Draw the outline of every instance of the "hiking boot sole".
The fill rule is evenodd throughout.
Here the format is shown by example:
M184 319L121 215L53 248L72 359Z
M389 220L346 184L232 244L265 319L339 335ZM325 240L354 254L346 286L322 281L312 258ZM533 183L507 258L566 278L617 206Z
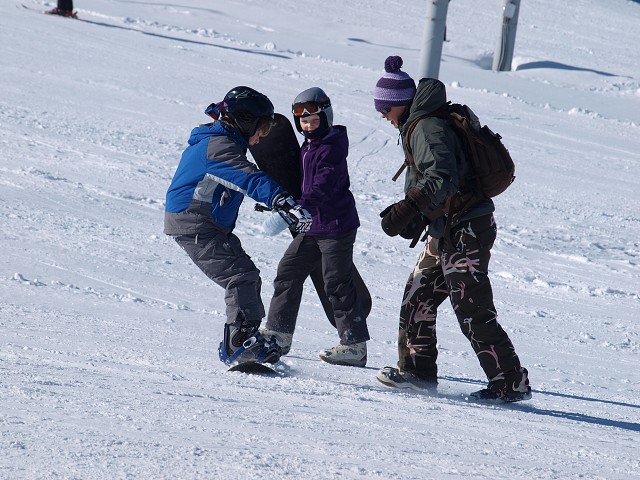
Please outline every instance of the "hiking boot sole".
M493 401L505 403L514 403L516 402L530 400L532 396L531 392L514 392L510 393L503 397L498 397L495 393L485 389L485 390L476 391L469 394L470 397L480 401Z
M336 360L320 355L319 358L325 362L333 365L346 366L361 367L365 367L367 362L367 358L365 355L364 359L356 361Z
M389 378L379 373L374 377L379 381L386 386L394 388L405 389L410 389L416 391L423 391L428 390L435 391L437 388L437 383L433 382L425 382L421 384L415 383L408 381L396 382Z

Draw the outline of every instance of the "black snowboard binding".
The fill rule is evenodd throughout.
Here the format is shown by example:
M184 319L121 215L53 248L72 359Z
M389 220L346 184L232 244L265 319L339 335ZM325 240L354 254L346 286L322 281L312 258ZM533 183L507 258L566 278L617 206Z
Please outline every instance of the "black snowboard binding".
M281 349L272 338L266 339L258 330L259 324L254 324L250 323L245 320L239 320L232 324L225 324L223 340L220 344L219 349L219 357L222 362L229 366L234 366L239 364L248 362L263 363L274 363L278 361L281 355Z

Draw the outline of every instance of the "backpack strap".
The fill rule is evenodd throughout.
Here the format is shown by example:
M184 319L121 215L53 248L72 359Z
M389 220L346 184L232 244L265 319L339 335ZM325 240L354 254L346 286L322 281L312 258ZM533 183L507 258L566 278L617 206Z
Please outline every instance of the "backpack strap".
M467 140L473 138L475 133L467 118L455 112L450 112L450 118L454 125L454 129L461 130L466 133L463 135L458 134L459 139L464 143L468 150L474 158L478 159L477 145L472 141ZM476 184L475 186L477 192L482 192L482 186L479 178L477 175L473 175ZM471 162L471 159L466 158L466 162ZM464 186L462 183L461 188Z
M409 125L405 134L404 137L403 145L405 153L405 160L396 173L392 178L392 181L396 181L407 166L409 166L417 171L417 168L414 161L410 144L410 138L418 123L422 119L434 116L435 111L427 114L422 114L414 119Z
M431 112L422 114L417 117L410 123L404 136L404 140L403 145L405 153L405 159L403 163L392 179L395 182L407 166L414 168L417 171L410 144L410 138L418 123L420 121L425 118L436 117L447 120L451 120L451 114L449 106L451 103L449 100L446 104Z

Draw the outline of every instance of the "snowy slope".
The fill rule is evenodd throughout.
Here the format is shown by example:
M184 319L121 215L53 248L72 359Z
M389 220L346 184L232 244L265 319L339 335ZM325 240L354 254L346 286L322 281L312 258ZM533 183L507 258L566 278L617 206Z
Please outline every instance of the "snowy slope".
M614 479L640 478L640 332L640 99L639 4L628 0L524 1L520 15L513 72L490 72L502 1L451 1L441 74L452 100L471 105L485 123L502 134L517 163L517 183L496 201L499 237L493 251L492 276L499 317L531 375L534 399L511 406L477 405L465 396L485 383L483 374L448 305L442 307L439 323L441 383L438 394L409 393L385 388L373 377L377 369L396 362L397 316L404 282L419 252L400 239L383 235L377 212L401 196L402 185L389 180L403 159L396 132L373 110L372 92L388 54L403 55L406 71L416 77L425 2L392 0L331 0L301 4L292 0L203 2L188 0L77 0L80 21L45 16L22 8L17 0L0 2L0 293L0 479L228 478L333 479L475 478ZM291 100L304 88L321 85L333 99L336 123L347 124L351 143L350 173L362 224L356 245L356 262L374 296L368 368L333 367L318 360L317 351L338 342L309 284L291 354L280 364L281 377L274 379L227 373L216 357L224 320L223 292L198 271L174 242L162 235L164 195L192 127L207 120L201 111L235 85L248 84L269 95L278 110L288 115ZM247 200L236 232L263 274L263 299L268 307L277 263L288 242L287 234L265 238L258 226L263 218ZM24 0L37 9L54 5Z

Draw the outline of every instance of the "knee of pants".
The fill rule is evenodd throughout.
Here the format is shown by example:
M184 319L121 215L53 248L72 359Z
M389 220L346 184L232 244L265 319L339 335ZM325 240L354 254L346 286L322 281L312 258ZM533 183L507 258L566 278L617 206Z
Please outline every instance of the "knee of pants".
M488 275L479 273L474 274L460 274L448 275L446 279L449 292L449 297L456 314L469 314L475 311L481 310L485 310L489 308L493 309L493 294L491 284Z
M481 315L472 317L458 317L459 326L463 334L470 340L482 343L492 344L498 342L506 336L506 334L500 324L498 323L495 311L487 311L485 315Z
M282 295L287 295L296 294L303 291L303 282L295 280L286 280L276 279L273 284L274 288L274 297Z

